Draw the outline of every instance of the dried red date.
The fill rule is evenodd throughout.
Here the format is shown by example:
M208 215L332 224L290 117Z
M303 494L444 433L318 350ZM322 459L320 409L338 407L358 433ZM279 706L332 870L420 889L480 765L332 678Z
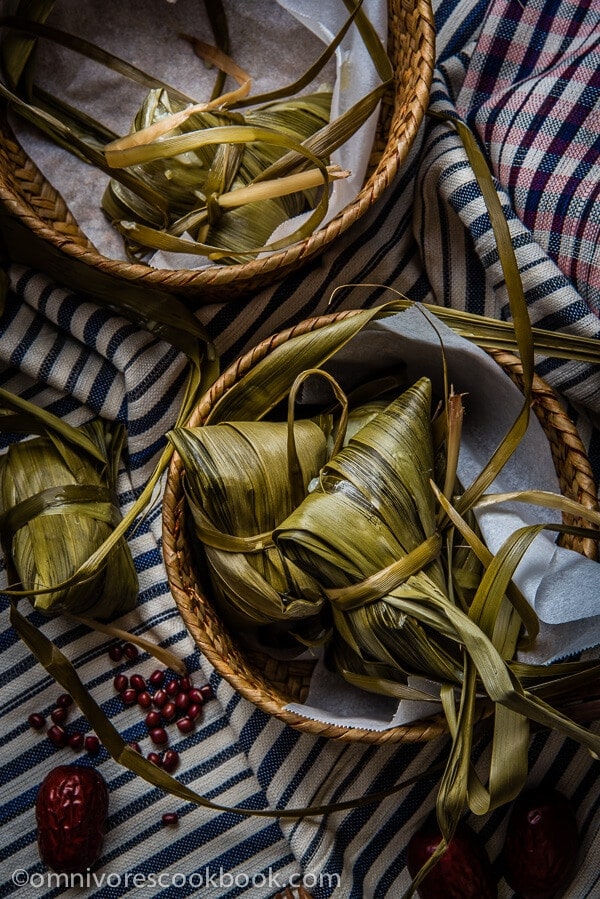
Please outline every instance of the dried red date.
M574 811L568 799L557 790L536 788L522 793L514 802L509 819L503 855L505 877L509 885L524 899L549 899L568 883L573 875L578 853L579 841L578 829Z
M42 861L57 873L82 873L97 860L101 852L108 811L108 788L102 776L93 768L74 765L65 765L54 768L46 777L40 787L36 802L36 815L38 830L38 848Z
M418 895L423 899L497 899L497 887L493 877L490 861L483 845L474 831L465 824L460 824L450 842L447 849L432 869L424 878L418 888ZM442 838L435 819L430 819L421 829L414 833L409 842L407 852L407 866L410 874L413 878L434 853Z

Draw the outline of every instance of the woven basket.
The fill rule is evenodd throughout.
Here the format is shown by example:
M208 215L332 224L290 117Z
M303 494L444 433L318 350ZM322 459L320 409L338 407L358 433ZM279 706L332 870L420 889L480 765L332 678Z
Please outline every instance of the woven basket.
M184 622L199 648L222 676L242 695L267 713L302 731L321 736L348 741L387 743L428 741L447 733L445 718L440 714L424 720L378 732L357 728L330 725L305 718L283 708L290 702L301 702L305 699L314 663L306 660L279 661L243 646L223 624L198 579L190 552L182 481L183 463L175 452L170 466L163 499L163 552L171 590ZM533 388L535 413L548 439L562 493L589 509L598 510L596 486L584 448L573 424L565 413L555 393L542 379L535 377ZM216 401L250 369L277 347L293 337L319 328L358 312L353 310L306 320L261 342L225 371L203 398L190 419L189 426L202 426ZM492 356L515 384L522 387L522 367L518 357L502 351L492 351ZM561 544L596 559L597 545L595 540L561 535ZM478 712L480 720L490 714L491 704L482 704ZM569 519L570 524L586 524Z
M365 183L355 199L323 228L287 249L244 264L216 265L197 270L163 269L107 258L99 253L81 230L62 198L22 150L0 109L0 230L8 256L12 261L35 265L65 285L94 297L115 299L129 291L149 288L167 295L176 294L196 306L205 301L224 300L259 290L295 270L320 253L361 217L387 189L407 155L424 115L428 102L434 59L433 15L430 0L389 0L389 27L388 50L394 71L394 86L382 102L378 130ZM96 271L90 279L90 268Z

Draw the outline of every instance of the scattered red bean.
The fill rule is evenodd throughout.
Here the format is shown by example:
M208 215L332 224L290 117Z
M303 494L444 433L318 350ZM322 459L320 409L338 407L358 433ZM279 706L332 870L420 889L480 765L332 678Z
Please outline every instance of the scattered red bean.
M123 645L123 653L127 659L132 661L137 659L139 655L139 651L137 646L130 642L128 642Z
M163 690L159 690L154 694L153 701L156 706L160 708L165 705L169 698L167 693Z
M95 755L99 753L100 749L100 742L97 736L93 735L87 735L84 740L84 746L87 752L91 755Z
M46 721L45 717L42 714L38 713L31 713L28 718L28 722L33 729L40 730L44 727Z
M158 745L165 745L168 741L168 736L166 730L162 727L154 727L150 732L150 737L153 742Z
M162 721L162 714L158 711L154 710L147 713L145 717L145 723L149 730L151 730L160 726Z
M63 693L58 696L56 700L56 706L64 708L68 708L73 704L73 700L71 696L67 693Z
M130 686L140 692L144 691L146 688L146 684L144 678L139 674L132 674L130 677Z
M57 708L53 709L50 715L51 720L56 724L60 725L65 723L68 717L68 710L62 706Z
M132 662L139 656L140 652L135 643L123 643L123 654L125 658Z
M200 704L193 703L189 705L186 711L186 715L194 721L198 719L202 711L202 705Z
M121 662L123 655L123 648L119 645L114 645L108 650L108 654L111 660L115 662Z
M67 735L65 730L57 724L48 729L47 734L48 739L57 747L64 747L67 742Z
M177 751L173 749L169 749L164 752L162 759L162 766L168 773L172 773L178 766L179 762L179 755Z
M136 741L132 741L127 744L128 745L135 751L140 754L142 754L142 751L140 746L139 743L135 742Z
M137 693L133 688L128 688L120 693L121 701L126 705L131 705L137 702Z
M214 698L214 693L212 688L210 684L203 684L199 689L201 695L204 702L206 702Z
M137 694L137 699L138 705L144 709L148 709L152 704L152 697L147 691L143 691Z
M196 688L189 689L188 695L191 703L201 705L204 701L200 690Z
M147 759L158 767L162 767L162 758L157 752L151 752L147 754Z
M151 685L159 687L164 683L165 677L165 671L158 669L153 671L148 680Z
M119 692L121 692L129 687L129 678L123 674L119 674L114 677L113 684L114 688Z
M84 736L81 732L76 732L68 736L67 743L73 750L78 751L82 749L84 745Z
M163 718L167 721L173 721L177 714L177 707L175 703L171 701L165 703L161 710Z
M178 817L177 813L166 813L162 815L162 821L163 825L168 826L176 826L178 823Z
M164 688L166 692L169 696L175 696L179 691L179 683L175 680L169 680L166 684Z
M187 692L192 688L192 683L190 678L186 676L181 677L179 682L180 690Z
M190 704L190 700L188 694L183 692L181 692L175 695L175 704L178 709L182 711L186 710Z
M192 719L188 717L184 717L177 720L176 725L180 732L186 734L192 732L194 729L194 723Z

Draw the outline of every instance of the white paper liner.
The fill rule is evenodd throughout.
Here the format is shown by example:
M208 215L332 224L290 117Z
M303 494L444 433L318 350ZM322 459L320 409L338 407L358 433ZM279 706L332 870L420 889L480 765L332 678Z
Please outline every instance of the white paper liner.
M573 551L555 546L555 534L544 531L536 538L517 569L514 579L540 618L540 634L532 651L518 655L522 662L549 663L598 646L600 639L600 565ZM523 395L489 355L436 320L435 327L443 342L450 380L456 393L464 393L465 414L458 473L463 485L469 485L488 460L516 418L523 404ZM360 365L390 370L406 364L408 384L425 375L431 378L435 394L443 397L443 373L439 338L419 308L412 308L396 316L372 324L349 343L328 366L342 383L355 379ZM326 671L320 661L312 678L308 698L304 704L291 703L286 708L311 719L348 727L359 727L377 731L408 723L438 711L440 706L404 700L397 702L350 687L339 675ZM533 412L527 433L487 493L531 489L560 492L548 441ZM476 516L487 545L494 554L517 528L530 524L560 522L560 513L554 510L514 503L487 509ZM427 681L417 677L416 683L422 690Z
M60 0L46 23L99 45L200 101L210 98L216 72L205 67L178 33L186 32L212 43L213 37L202 4L189 0L166 4L163 0L134 0L125 4L115 0L82 4L76 0ZM348 16L345 6L337 0L264 0L258 7L238 0L225 0L233 59L252 76L252 95L283 86L300 76L321 53ZM147 90L80 55L40 40L36 79L46 90L87 112L119 134L126 134ZM125 259L122 237L103 216L100 203L109 177L63 150L15 114L10 121L23 148L63 198L81 228L101 254L111 259ZM331 62L319 76L312 89L325 82L334 85L332 119L381 83L356 27L352 26L337 52L335 64ZM352 175L332 184L329 212L320 227L354 200L363 183L375 135L377 112L331 158ZM152 267L170 269L203 269L211 264L204 256L157 252L151 260ZM385 45L387 37L387 3L383 0L365 0L364 8ZM276 238L298 227L301 216L277 230Z

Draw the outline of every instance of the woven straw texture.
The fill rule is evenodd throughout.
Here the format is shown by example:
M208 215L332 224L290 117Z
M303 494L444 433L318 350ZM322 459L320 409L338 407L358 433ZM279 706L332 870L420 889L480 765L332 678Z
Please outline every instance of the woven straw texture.
M81 230L60 195L43 176L16 140L4 115L0 117L0 228L13 261L34 264L67 285L96 296L105 296L127 287L144 287L185 297L195 305L205 301L229 299L273 283L318 254L362 216L387 189L408 154L427 107L434 60L433 14L429 0L390 0L388 50L394 71L394 86L382 102L378 130L365 183L355 199L325 226L305 239L284 250L244 264L211 266L196 270L167 270L107 258L99 253Z
M288 702L305 700L313 663L301 660L283 662L243 647L223 625L195 571L188 538L182 479L184 464L176 453L170 467L163 499L163 553L171 590L182 617L195 642L213 665L237 691L264 711L305 732L334 739L375 743L424 742L448 733L445 718L441 715L379 732L364 729L330 725L305 718L284 708ZM584 448L574 426L564 411L556 395L544 381L536 376L533 385L534 400L533 409L548 439L562 494L578 501L585 508L598 509L595 481ZM278 346L295 336L311 331L356 313L351 311L308 319L261 342L226 370L204 397L190 419L189 426L201 426L219 398L249 370ZM514 383L521 387L523 369L518 358L503 351L493 351L492 355ZM563 535L562 544L591 558L596 558L597 542ZM478 712L479 719L487 717L492 707L482 703ZM585 524L570 519L569 524Z

